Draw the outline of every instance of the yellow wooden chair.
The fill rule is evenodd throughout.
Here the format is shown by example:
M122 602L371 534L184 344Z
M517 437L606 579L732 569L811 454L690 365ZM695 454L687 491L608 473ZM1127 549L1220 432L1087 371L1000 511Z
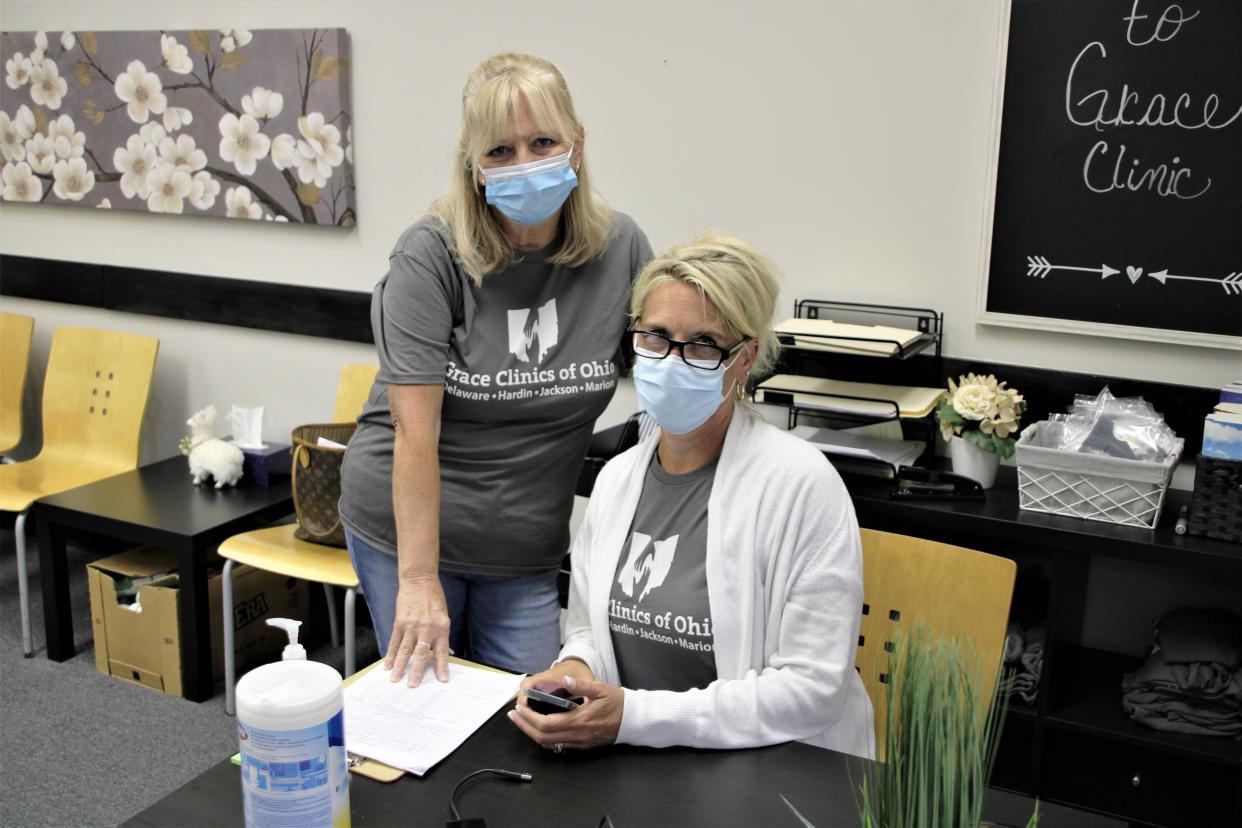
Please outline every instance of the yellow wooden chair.
M226 705L226 712L233 715L235 707L235 674L234 631L232 615L232 568L236 562L263 570L323 584L329 613L330 633L334 644L339 639L333 586L344 588L344 620L345 676L351 675L355 668L355 601L360 585L346 549L306 542L294 537L295 524L286 524L242 533L226 539L217 550L226 561L223 572L222 587ZM349 364L342 369L332 422L352 422L360 415L379 368L375 365Z
M22 409L27 376L34 321L31 317L0 311L0 455L6 455L21 441L23 420Z
M888 648L898 627L908 632L922 620L933 635L951 638L960 634L969 638L982 661L983 688L994 688L1002 662L1008 616L1016 574L1016 564L1012 560L952 545L874 530L862 530L864 573L864 605L856 662L874 709L877 760L884 761L886 731Z
M26 571L25 521L31 504L39 498L71 489L137 468L142 424L147 406L159 340L149 336L61 326L53 332L42 398L43 444L39 455L29 460L0 467L0 509L19 513L15 525L23 646L27 658L33 653Z

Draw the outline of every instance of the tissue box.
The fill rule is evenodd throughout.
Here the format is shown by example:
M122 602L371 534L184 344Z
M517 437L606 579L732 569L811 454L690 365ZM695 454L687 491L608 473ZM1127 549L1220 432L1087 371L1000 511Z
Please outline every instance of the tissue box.
M243 482L266 487L272 478L290 475L290 444L269 443L264 448L258 449L243 448L244 459L243 472Z

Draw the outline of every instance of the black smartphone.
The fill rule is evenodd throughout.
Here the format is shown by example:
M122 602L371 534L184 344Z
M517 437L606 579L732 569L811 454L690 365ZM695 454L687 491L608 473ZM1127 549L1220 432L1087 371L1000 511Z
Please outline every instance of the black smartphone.
M574 709L583 702L583 698L579 696L573 696L566 688L559 688L551 693L540 691L533 688L527 688L524 692L527 698L528 706L534 711L545 715L563 713Z

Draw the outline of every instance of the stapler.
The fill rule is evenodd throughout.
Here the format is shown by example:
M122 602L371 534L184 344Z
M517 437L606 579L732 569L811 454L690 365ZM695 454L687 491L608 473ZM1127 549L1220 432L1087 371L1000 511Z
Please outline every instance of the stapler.
M900 466L897 471L894 486L890 491L890 498L912 500L974 501L982 501L986 498L983 488L977 481L958 474L914 466Z

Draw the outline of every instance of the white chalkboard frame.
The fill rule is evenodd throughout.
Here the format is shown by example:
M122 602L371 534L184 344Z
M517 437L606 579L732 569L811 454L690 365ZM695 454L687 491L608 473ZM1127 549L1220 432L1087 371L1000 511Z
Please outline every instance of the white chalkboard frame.
M999 166L1000 143L1012 0L1005 0L1003 12L999 17L996 38L997 63L995 68L990 123L989 154L985 183L986 188L980 234L980 267L977 283L976 321L981 324L1079 334L1091 336L1152 341L1174 344L1242 351L1242 337L1149 327L1131 326L1039 316L1030 316L987 311L994 213Z

